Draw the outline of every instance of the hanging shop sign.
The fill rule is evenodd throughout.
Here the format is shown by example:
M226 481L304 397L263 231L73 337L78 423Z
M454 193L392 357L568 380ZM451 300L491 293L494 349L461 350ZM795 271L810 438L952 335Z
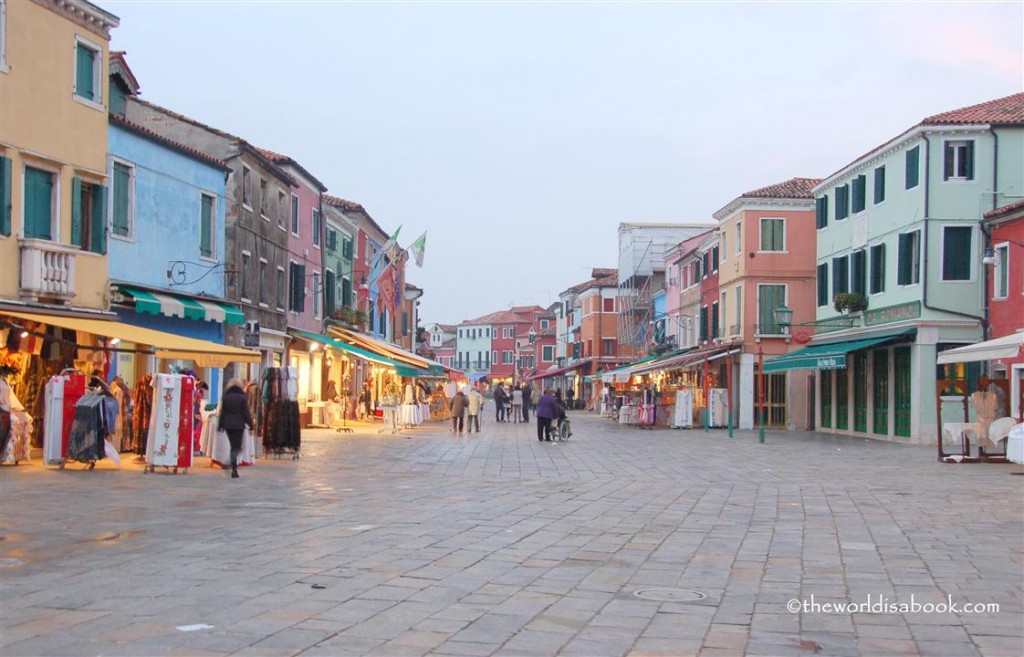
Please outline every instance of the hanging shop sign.
M248 320L246 323L246 330L243 339L243 346L253 348L258 348L261 346L260 341L260 322L253 320Z
M921 317L921 301L913 301L906 303L875 309L869 309L864 312L864 322L865 326L873 326L907 320L916 319Z

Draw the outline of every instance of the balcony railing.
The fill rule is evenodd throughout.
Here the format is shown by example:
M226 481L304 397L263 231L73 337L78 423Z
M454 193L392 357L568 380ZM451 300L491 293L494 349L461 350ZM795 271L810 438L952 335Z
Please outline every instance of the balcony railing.
M76 296L76 261L79 249L47 240L31 239L20 239L21 262L19 296L34 299L56 299L68 302Z

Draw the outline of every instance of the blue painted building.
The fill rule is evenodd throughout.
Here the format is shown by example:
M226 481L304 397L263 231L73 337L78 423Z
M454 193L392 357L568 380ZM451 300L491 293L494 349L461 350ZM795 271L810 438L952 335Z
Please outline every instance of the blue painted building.
M159 135L126 119L118 110L125 105L117 99L137 94L138 85L119 52L111 57L109 140L111 195L108 234L112 306L123 322L174 334L225 344L225 323L244 323L244 317L237 307L225 302L225 186L228 167L221 161ZM210 385L214 401L221 386L221 365L216 358L198 355L193 359L162 364L157 370L192 369ZM120 353L111 374L118 373L131 385L142 371L155 371L132 353Z

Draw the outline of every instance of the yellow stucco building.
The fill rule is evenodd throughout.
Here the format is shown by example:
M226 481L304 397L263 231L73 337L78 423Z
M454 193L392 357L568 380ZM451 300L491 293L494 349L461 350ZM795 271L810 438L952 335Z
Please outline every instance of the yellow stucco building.
M117 17L84 0L0 0L0 307L31 305L71 310L105 310L109 307L106 248L108 167L108 112L107 85L110 30L118 25Z

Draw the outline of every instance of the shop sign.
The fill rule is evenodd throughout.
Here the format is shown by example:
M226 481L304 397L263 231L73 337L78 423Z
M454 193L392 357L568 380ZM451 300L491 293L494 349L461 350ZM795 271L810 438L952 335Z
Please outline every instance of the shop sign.
M260 322L253 320L248 320L246 323L246 330L243 339L243 346L249 348L256 348L260 347Z
M195 354L193 359L197 367L208 368L222 368L228 365L231 361L231 357L218 354Z
M864 322L865 326L872 326L920 318L921 314L921 301L914 301L906 303L875 309L871 309L864 312Z
M816 363L816 369L825 370L830 370L842 368L846 366L845 356L829 356L827 357L818 357Z

